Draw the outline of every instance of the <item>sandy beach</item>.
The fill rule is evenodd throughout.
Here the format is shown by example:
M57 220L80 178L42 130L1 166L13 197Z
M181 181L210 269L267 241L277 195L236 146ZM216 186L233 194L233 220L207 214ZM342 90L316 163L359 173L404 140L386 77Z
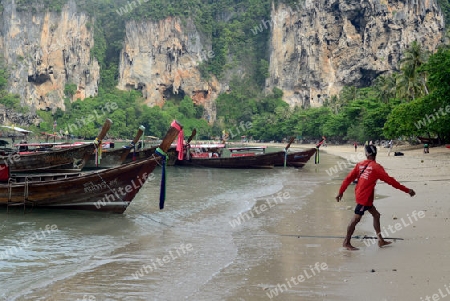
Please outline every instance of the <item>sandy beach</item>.
M357 251L348 251L342 248L342 238L333 239L333 235L345 235L346 227L352 216L355 204L354 197L354 186L350 186L345 193L342 201L338 203L334 200L344 176L354 167L354 163L365 159L362 145L355 151L353 145L337 146L329 146L320 148L321 153L325 152L334 156L335 164L328 162L314 166L314 158L310 159L306 168L324 176L323 186L310 196L311 201L299 211L288 209L293 204L287 204L285 208L280 208L285 214L284 221L275 229L269 229L275 233L287 233L304 236L300 238L285 237L281 239L282 246L274 258L280 258L278 263L268 263L266 267L272 274L274 279L286 279L277 288L285 288L282 284L291 285L282 295L273 298L280 300L297 300L300 295L302 300L368 300L372 301L414 300L427 301L450 300L450 256L448 252L450 245L450 235L447 230L450 224L450 205L448 196L450 192L450 149L443 147L431 148L429 154L424 154L421 147L395 146L389 157L387 148L378 148L377 160L388 173L404 185L415 190L417 196L413 197L382 182L378 182L376 189L375 204L382 215L381 220L382 231L385 237L400 238L387 247L381 248L372 240L352 240L353 245L361 249ZM294 285L290 280L289 275L301 275L304 270L312 267L317 262L327 264L328 269L313 277L311 283ZM371 214L366 214L353 235L374 236ZM300 148L304 149L315 145L300 145L292 144L291 151ZM268 292L276 286L267 284L261 286ZM395 151L402 151L405 156L393 156ZM276 270L275 265L287 267L282 270ZM255 282L261 276L255 274ZM283 146L278 143L269 146Z
M382 215L381 224L382 230L391 237L399 237L405 239L396 241L390 246L381 249L375 244L368 246L359 241L354 241L354 245L361 247L359 251L342 251L350 254L348 259L342 267L344 277L340 279L342 283L338 294L341 298L333 300L435 300L450 299L450 256L448 252L450 245L450 235L448 231L450 212L449 194L450 190L450 149L443 147L431 148L429 154L424 154L421 147L414 148L398 147L393 150L403 152L404 156L387 155L388 149L379 147L377 161L384 166L387 172L407 187L415 190L417 194L414 198L382 182L377 184L375 204ZM345 158L351 158L355 153L353 146L329 146L321 150ZM371 215L366 215L358 226L355 234L373 232ZM344 196L344 205L354 205L353 189L349 187ZM364 147L359 147L357 152L362 152Z

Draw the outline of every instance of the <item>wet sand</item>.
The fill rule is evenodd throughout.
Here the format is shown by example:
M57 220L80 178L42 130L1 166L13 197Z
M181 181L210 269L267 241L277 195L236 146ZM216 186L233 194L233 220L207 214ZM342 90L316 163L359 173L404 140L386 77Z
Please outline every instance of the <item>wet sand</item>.
M264 218L272 221L278 219L277 223L271 222L260 228L261 235L256 234L254 241L244 241L239 246L239 252L248 254L249 260L260 255L266 258L264 262L246 273L246 285L241 287L234 296L233 300L303 300L307 301L320 300L336 300L342 281L342 265L355 255L341 250L342 238L334 238L334 236L342 236L347 223L347 218L350 212L347 208L347 204L340 204L335 202L334 198L342 178L343 172L338 173L335 179L329 177L325 171L335 164L338 157L327 155L322 155L320 165L315 165L313 159L302 169L296 170L291 177L297 178L285 184L281 191L290 193L293 197L279 204L259 218ZM305 197L297 197L303 194L295 183L305 181L312 178L320 184L317 189L304 192ZM274 246L271 252L258 252L262 247L255 244L269 244ZM260 208L265 201L259 200L254 207Z
M356 240L352 242L360 251L348 251L342 248L342 238L277 236L281 234L313 236L344 236L347 224L353 215L354 199L353 185L348 188L341 203L337 203L334 198L343 179L357 161L364 157L362 146L355 152L353 145L321 147L321 153L335 154L334 161L314 165L313 157L304 168L323 177L323 182L308 198L308 202L299 210L295 210L292 202L284 204L270 214L283 214L282 223L266 230L276 236L270 242L276 241L281 244L272 259L249 275L253 287L265 290L266 294L277 287L284 291L272 299L286 300L441 300L450 296L449 238L450 212L449 194L450 190L450 149L443 147L431 148L429 154L423 154L423 148L396 147L393 151L402 151L405 156L387 156L388 148L379 148L377 160L390 175L406 186L415 190L417 194L414 198L382 182L377 183L375 204L382 215L381 225L386 237L404 239L395 241L389 246L380 249L375 242L370 240ZM295 284L293 279L313 267L316 262L327 264L327 269L301 283ZM366 213L354 234L373 236L372 217ZM313 145L292 145L291 149L313 147ZM333 164L336 172L330 173L330 168ZM242 296L250 294L248 290Z

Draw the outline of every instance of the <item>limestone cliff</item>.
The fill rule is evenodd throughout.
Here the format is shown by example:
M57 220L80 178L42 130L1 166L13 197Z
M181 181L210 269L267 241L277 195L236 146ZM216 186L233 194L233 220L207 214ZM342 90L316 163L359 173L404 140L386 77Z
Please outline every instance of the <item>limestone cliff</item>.
M168 18L157 22L148 21L144 22L129 21L126 25L126 33L124 47L121 53L119 71L119 79L118 88L123 90L130 89L140 89L148 105L163 105L166 99L176 95L182 97L186 95L190 96L196 104L204 105L209 123L215 120L215 100L222 87L217 79L213 77L209 80L202 79L198 66L202 61L210 59L214 56L210 46L204 44L199 33L192 22L188 20L183 23L177 18Z
M52 12L45 12L17 11L16 6L13 1L2 1L3 7L0 22L0 53L4 58L11 74L10 79L9 92L19 94L23 105L31 107L32 111L38 109L54 109L58 107L64 108L63 93L66 83L77 84L77 92L74 98L83 98L96 95L98 89L99 73L99 66L96 60L91 57L90 52L94 44L93 31L90 27L91 18L84 13L77 12L77 7L73 1L68 2L60 13Z
M291 105L320 106L328 96L339 93L343 86L353 85L359 87L368 86L376 76L397 69L402 52L412 41L417 40L426 48L433 50L441 41L444 28L444 18L435 0L304 0L301 5L290 7L283 5L273 7L271 22L263 20L260 30L271 30L270 78L266 82L266 89L271 90L274 86L284 90L284 99Z

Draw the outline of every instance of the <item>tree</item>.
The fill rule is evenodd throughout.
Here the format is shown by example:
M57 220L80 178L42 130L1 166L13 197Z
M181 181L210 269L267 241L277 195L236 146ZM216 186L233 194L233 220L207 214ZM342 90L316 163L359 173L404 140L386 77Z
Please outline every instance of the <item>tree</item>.
M388 104L391 99L395 98L396 94L396 80L395 75L381 75L375 80L375 84L374 87L376 91L377 95L377 98L381 101Z
M396 84L399 97L408 101L413 100L418 97L428 94L428 90L426 84L426 73L419 68L427 61L428 54L417 41L413 41L404 52L400 64L401 72L397 78Z
M178 109L181 114L187 119L194 118L196 114L196 108L195 108L192 100L189 96L185 96L181 102L180 103Z

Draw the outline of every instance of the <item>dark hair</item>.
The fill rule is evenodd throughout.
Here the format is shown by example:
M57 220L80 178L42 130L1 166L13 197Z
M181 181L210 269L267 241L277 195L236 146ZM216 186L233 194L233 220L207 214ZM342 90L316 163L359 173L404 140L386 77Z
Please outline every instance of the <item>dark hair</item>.
M366 154L369 156L374 156L374 158L377 154L377 150L376 146L372 145L366 145L365 148Z

